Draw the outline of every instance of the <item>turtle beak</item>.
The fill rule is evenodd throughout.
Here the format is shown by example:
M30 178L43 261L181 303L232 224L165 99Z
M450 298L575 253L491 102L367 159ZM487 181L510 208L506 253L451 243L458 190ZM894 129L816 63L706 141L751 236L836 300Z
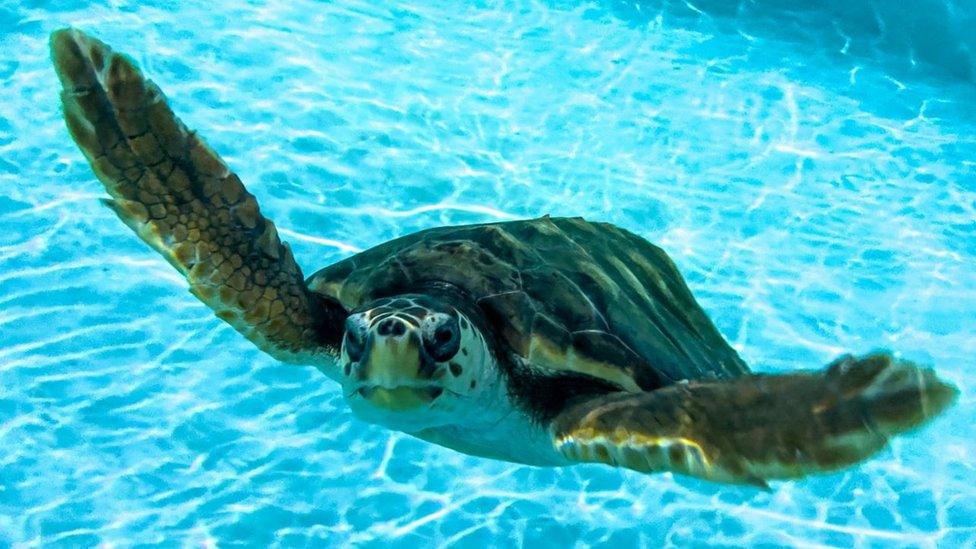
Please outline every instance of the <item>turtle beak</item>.
M376 407L391 411L404 411L429 405L443 393L443 389L429 376L433 365L423 348L419 329L407 321L394 315L380 321L370 329L363 346L363 353L354 370L350 372L353 383L351 397L363 399Z

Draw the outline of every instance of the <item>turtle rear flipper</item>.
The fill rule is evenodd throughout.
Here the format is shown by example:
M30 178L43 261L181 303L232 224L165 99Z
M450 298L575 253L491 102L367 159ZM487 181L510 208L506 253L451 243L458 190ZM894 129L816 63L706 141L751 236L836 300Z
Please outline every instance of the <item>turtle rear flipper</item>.
M63 87L61 95L67 128L112 198L105 201L128 226L186 276L192 293L213 309L217 315L274 357L291 362L319 362L315 356L325 352L334 354L340 340L345 312L340 305L310 292L287 244L281 242L273 223L261 215L256 201L219 156L173 114L158 86L145 78L130 59L111 50L107 45L75 29L62 29L51 34L51 56Z
M573 405L554 420L552 429L557 449L570 460L607 463L646 472L670 471L721 482L753 484L766 488L766 480L791 478L838 469L856 464L883 449L892 436L917 428L949 407L959 395L956 387L937 378L933 371L882 353L859 358L843 357L821 371L776 375L750 375L731 380L682 383L646 393L616 393Z

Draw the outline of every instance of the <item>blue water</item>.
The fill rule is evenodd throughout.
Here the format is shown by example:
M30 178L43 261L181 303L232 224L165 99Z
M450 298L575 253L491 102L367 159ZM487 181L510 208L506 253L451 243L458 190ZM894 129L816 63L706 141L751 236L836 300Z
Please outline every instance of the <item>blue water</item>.
M156 2L0 2L0 473L0 545L80 546L149 543L195 546L512 546L631 546L976 547L976 402L976 100L972 31L976 8L964 0L830 1L813 10L798 1L568 2L347 1ZM63 128L46 41L51 29L76 24L132 56L166 92L177 112L227 158L289 241L306 273L395 236L432 226L556 214L611 221L666 247L719 328L757 371L818 367L842 352L889 348L936 368L963 390L959 405L925 431L895 441L890 450L855 470L775 486L771 493L594 466L542 469L472 458L363 423L350 416L336 386L314 370L282 366L263 355L188 294L179 275L97 202L103 191Z

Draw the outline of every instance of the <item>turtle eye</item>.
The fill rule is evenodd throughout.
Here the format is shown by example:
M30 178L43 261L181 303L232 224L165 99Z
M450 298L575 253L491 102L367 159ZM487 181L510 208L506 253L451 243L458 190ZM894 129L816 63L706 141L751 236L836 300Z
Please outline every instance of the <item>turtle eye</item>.
M345 332L343 343L343 347L351 362L359 362L362 357L364 349L364 335L365 331L361 319L354 315L349 317L346 321Z
M458 352L460 345L460 332L457 319L444 314L435 314L427 317L423 324L423 343L426 351L436 362L443 362L449 360Z

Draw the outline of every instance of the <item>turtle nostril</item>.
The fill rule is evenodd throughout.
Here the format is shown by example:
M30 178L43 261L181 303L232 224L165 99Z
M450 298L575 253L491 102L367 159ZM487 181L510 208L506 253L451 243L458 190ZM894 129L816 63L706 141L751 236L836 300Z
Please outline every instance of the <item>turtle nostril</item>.
M398 337L403 335L406 331L406 326L400 319L393 317L382 320L377 327L377 333L382 336L389 336Z
M392 335L397 336L402 336L406 331L406 325L402 322L399 321L394 325Z

